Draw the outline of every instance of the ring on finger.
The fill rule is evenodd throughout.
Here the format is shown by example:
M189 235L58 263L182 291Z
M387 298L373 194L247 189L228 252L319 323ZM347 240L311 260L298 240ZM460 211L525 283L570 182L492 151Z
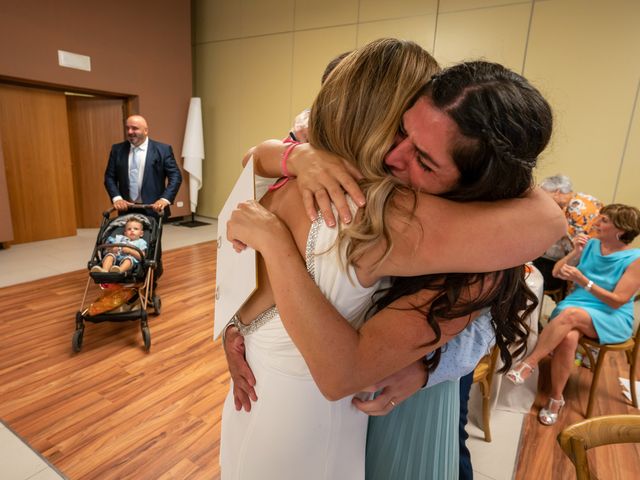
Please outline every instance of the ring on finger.
M392 398L389 402L389 404L393 407L391 408L395 408L397 405L393 399Z

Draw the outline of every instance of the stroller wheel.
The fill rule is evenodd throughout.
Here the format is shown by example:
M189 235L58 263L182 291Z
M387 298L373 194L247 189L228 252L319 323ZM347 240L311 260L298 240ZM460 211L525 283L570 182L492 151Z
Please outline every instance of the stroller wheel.
M151 341L150 329L149 329L147 321L147 313L144 309L141 312L141 328L144 344L145 349L148 353L150 351Z
M160 315L161 311L161 298L157 295L153 294L152 301L154 312L152 313L156 316Z
M76 313L76 330L84 330L84 318L81 312L79 311L77 312Z
M72 339L72 347L73 351L77 353L81 350L83 339L84 328L80 328L82 329L77 329L74 333Z
M145 349L148 353L150 351L151 341L150 331L148 326L145 326L141 328Z

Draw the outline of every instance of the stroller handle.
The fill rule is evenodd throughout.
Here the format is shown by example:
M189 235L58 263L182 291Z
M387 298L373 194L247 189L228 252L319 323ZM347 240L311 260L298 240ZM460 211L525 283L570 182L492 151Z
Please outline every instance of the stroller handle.
M129 208L140 209L152 209L154 205L155 204L139 204L128 202ZM116 208L112 206L109 210L103 212L103 216L107 218L109 218L113 212L117 210Z

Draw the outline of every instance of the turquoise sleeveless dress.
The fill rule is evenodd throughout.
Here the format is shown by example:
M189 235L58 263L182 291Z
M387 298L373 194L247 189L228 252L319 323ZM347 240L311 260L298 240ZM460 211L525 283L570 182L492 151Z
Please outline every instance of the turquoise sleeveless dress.
M585 310L590 315L600 343L620 343L628 339L632 335L633 319L633 297L625 304L617 309L608 306L582 287L576 284L575 290L557 305L550 316L551 320L567 307L577 307ZM577 268L589 279L602 288L612 292L629 265L640 257L640 249L632 249L620 251L606 255L601 255L601 242L597 239L591 239L585 247Z
M457 480L459 471L459 448L458 431L460 410L459 380L447 381L419 391L395 408L387 416L370 417L368 426L365 476L366 480Z

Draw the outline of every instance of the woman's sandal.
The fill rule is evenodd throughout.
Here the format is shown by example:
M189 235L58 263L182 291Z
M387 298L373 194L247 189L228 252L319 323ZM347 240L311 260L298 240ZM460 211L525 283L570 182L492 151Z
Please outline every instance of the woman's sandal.
M550 397L547 407L540 409L538 416L539 421L543 424L549 426L555 424L558 418L558 416L565 403L564 399L562 398L558 400ZM553 412L550 410L555 410L557 407L557 411Z
M506 377L512 382L516 385L520 385L524 383L529 376L535 371L534 367L533 367L525 362L522 362L507 372ZM523 376L523 375L528 369L529 375Z

